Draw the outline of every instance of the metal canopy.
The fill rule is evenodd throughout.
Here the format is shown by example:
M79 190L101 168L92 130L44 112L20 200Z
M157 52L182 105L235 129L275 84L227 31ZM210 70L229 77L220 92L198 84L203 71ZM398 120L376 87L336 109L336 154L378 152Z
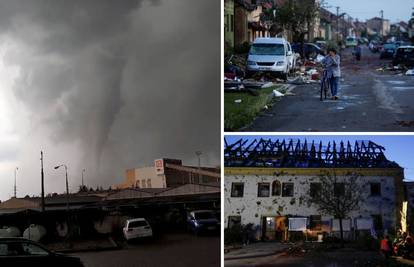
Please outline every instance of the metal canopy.
M296 139L281 139L274 140L260 138L262 139L246 140L242 138L230 145L225 139L224 157L225 167L263 167L286 168L330 168L334 167L373 168L394 168L400 166L396 163L388 160L384 154L385 148L371 141L362 140L356 141L352 146L349 141L345 142L338 142L334 141L326 143Z

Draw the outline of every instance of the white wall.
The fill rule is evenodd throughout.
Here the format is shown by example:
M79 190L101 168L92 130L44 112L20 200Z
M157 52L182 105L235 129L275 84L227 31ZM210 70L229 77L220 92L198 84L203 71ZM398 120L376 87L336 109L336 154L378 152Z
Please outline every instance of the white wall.
M228 216L241 216L241 224L253 223L255 225L260 225L262 216L295 215L299 216L322 215L317 210L315 206L309 206L304 197L307 195L311 182L318 182L317 176L292 175L276 176L234 175L227 175L224 182L225 208L225 228L228 224ZM359 210L352 213L350 217L355 218L360 216L365 217L369 217L373 214L381 214L384 228L394 229L395 221L395 189L393 177L374 177L364 176L359 178L360 183L365 185L362 202ZM258 197L258 183L267 182L271 184L275 180L282 182L294 182L294 197L271 196L270 190L270 197ZM240 182L244 183L244 193L243 198L231 197L231 188L233 182ZM370 196L370 182L374 182L381 183L381 196ZM324 215L321 220L332 218L332 216ZM279 207L283 207L283 211L278 214ZM342 180L345 177L337 177Z

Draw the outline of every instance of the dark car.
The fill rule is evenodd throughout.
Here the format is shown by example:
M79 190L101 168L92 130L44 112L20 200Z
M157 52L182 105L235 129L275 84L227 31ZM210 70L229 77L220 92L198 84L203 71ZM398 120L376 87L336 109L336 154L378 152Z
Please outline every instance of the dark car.
M40 266L44 267L48 266L69 267L85 267L79 258L56 253L49 250L40 244L23 238L0 238L0 266L28 266L33 267Z
M397 48L397 49L393 59L393 64L394 66L399 65L404 65L407 67L413 67L414 65L414 46L401 46Z
M304 54L305 58L310 59L314 59L316 58L318 54L323 55L325 55L324 51L318 46L314 44L310 43L305 43L304 46ZM294 52L299 54L302 55L302 45L299 43L297 43L292 45L292 49Z
M220 230L220 221L215 213L211 210L196 210L189 213L187 218L188 228L195 234L197 234L209 232L219 232Z
M380 59L388 59L393 58L395 52L397 48L397 45L390 43L386 44L385 43L381 50L380 57Z

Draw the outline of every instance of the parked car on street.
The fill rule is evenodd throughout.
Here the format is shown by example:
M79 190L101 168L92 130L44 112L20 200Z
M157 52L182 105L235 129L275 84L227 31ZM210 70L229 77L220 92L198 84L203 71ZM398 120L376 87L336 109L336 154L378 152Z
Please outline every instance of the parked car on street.
M393 58L394 55L397 48L397 46L393 43L387 43L386 45L385 43L381 50L380 55L380 59L386 59Z
M287 56L289 64L289 72L293 72L296 68L297 55L293 51L290 43L288 41L287 45L288 51L288 56Z
M325 55L324 51L318 46L316 44L310 43L304 43L304 55L306 59L317 59L315 58L319 55ZM292 48L294 52L299 54L302 55L302 47L301 43L296 43L292 45Z
M374 40L370 42L369 47L369 48L372 53L375 53L379 52L382 46L381 43L380 43L377 41Z
M246 71L248 76L256 72L269 72L274 74L286 80L290 69L289 62L289 57L293 56L292 51L289 51L288 42L283 38L257 38L253 43L248 54Z
M349 37L346 38L345 46L348 47L353 47L358 45L358 42L356 38L354 37L349 36Z
M26 266L35 267L39 266L46 267L50 266L67 267L85 267L79 258L62 254L56 253L49 250L40 244L30 240L22 238L0 238L0 266Z
M394 66L399 65L404 65L407 67L413 67L414 65L414 46L402 46L398 47L395 53L393 60L393 64Z
M220 231L220 222L216 214L211 210L194 210L196 211L189 212L187 218L187 223L189 230L191 230L194 234L198 234L204 232L215 232Z
M140 238L151 237L153 236L153 232L151 227L145 218L133 218L135 219L130 219L126 220L125 225L123 229L123 233L126 240L128 240Z

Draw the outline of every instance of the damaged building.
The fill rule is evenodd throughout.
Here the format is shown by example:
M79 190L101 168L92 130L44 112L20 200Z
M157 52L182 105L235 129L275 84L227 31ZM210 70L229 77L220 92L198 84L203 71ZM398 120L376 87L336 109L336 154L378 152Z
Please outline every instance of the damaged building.
M363 188L359 208L351 212L349 218L343 220L344 237L350 239L357 238L359 234L381 235L386 232L391 233L399 229L401 204L404 200L404 171L398 164L387 159L384 154L385 148L371 141L358 141L352 144L348 142L331 142L327 144L297 140L289 140L241 139L231 144L225 143L224 159L225 169L224 193L225 211L224 225L227 229L237 224L246 225L251 224L254 230L255 238L259 240L286 240L295 235L299 232L305 238L321 235L337 235L339 231L339 220L328 214L322 214L318 211L318 207L308 201L308 196L318 187L320 177L329 173L337 176L339 180L346 181L349 176L357 174L360 188Z

